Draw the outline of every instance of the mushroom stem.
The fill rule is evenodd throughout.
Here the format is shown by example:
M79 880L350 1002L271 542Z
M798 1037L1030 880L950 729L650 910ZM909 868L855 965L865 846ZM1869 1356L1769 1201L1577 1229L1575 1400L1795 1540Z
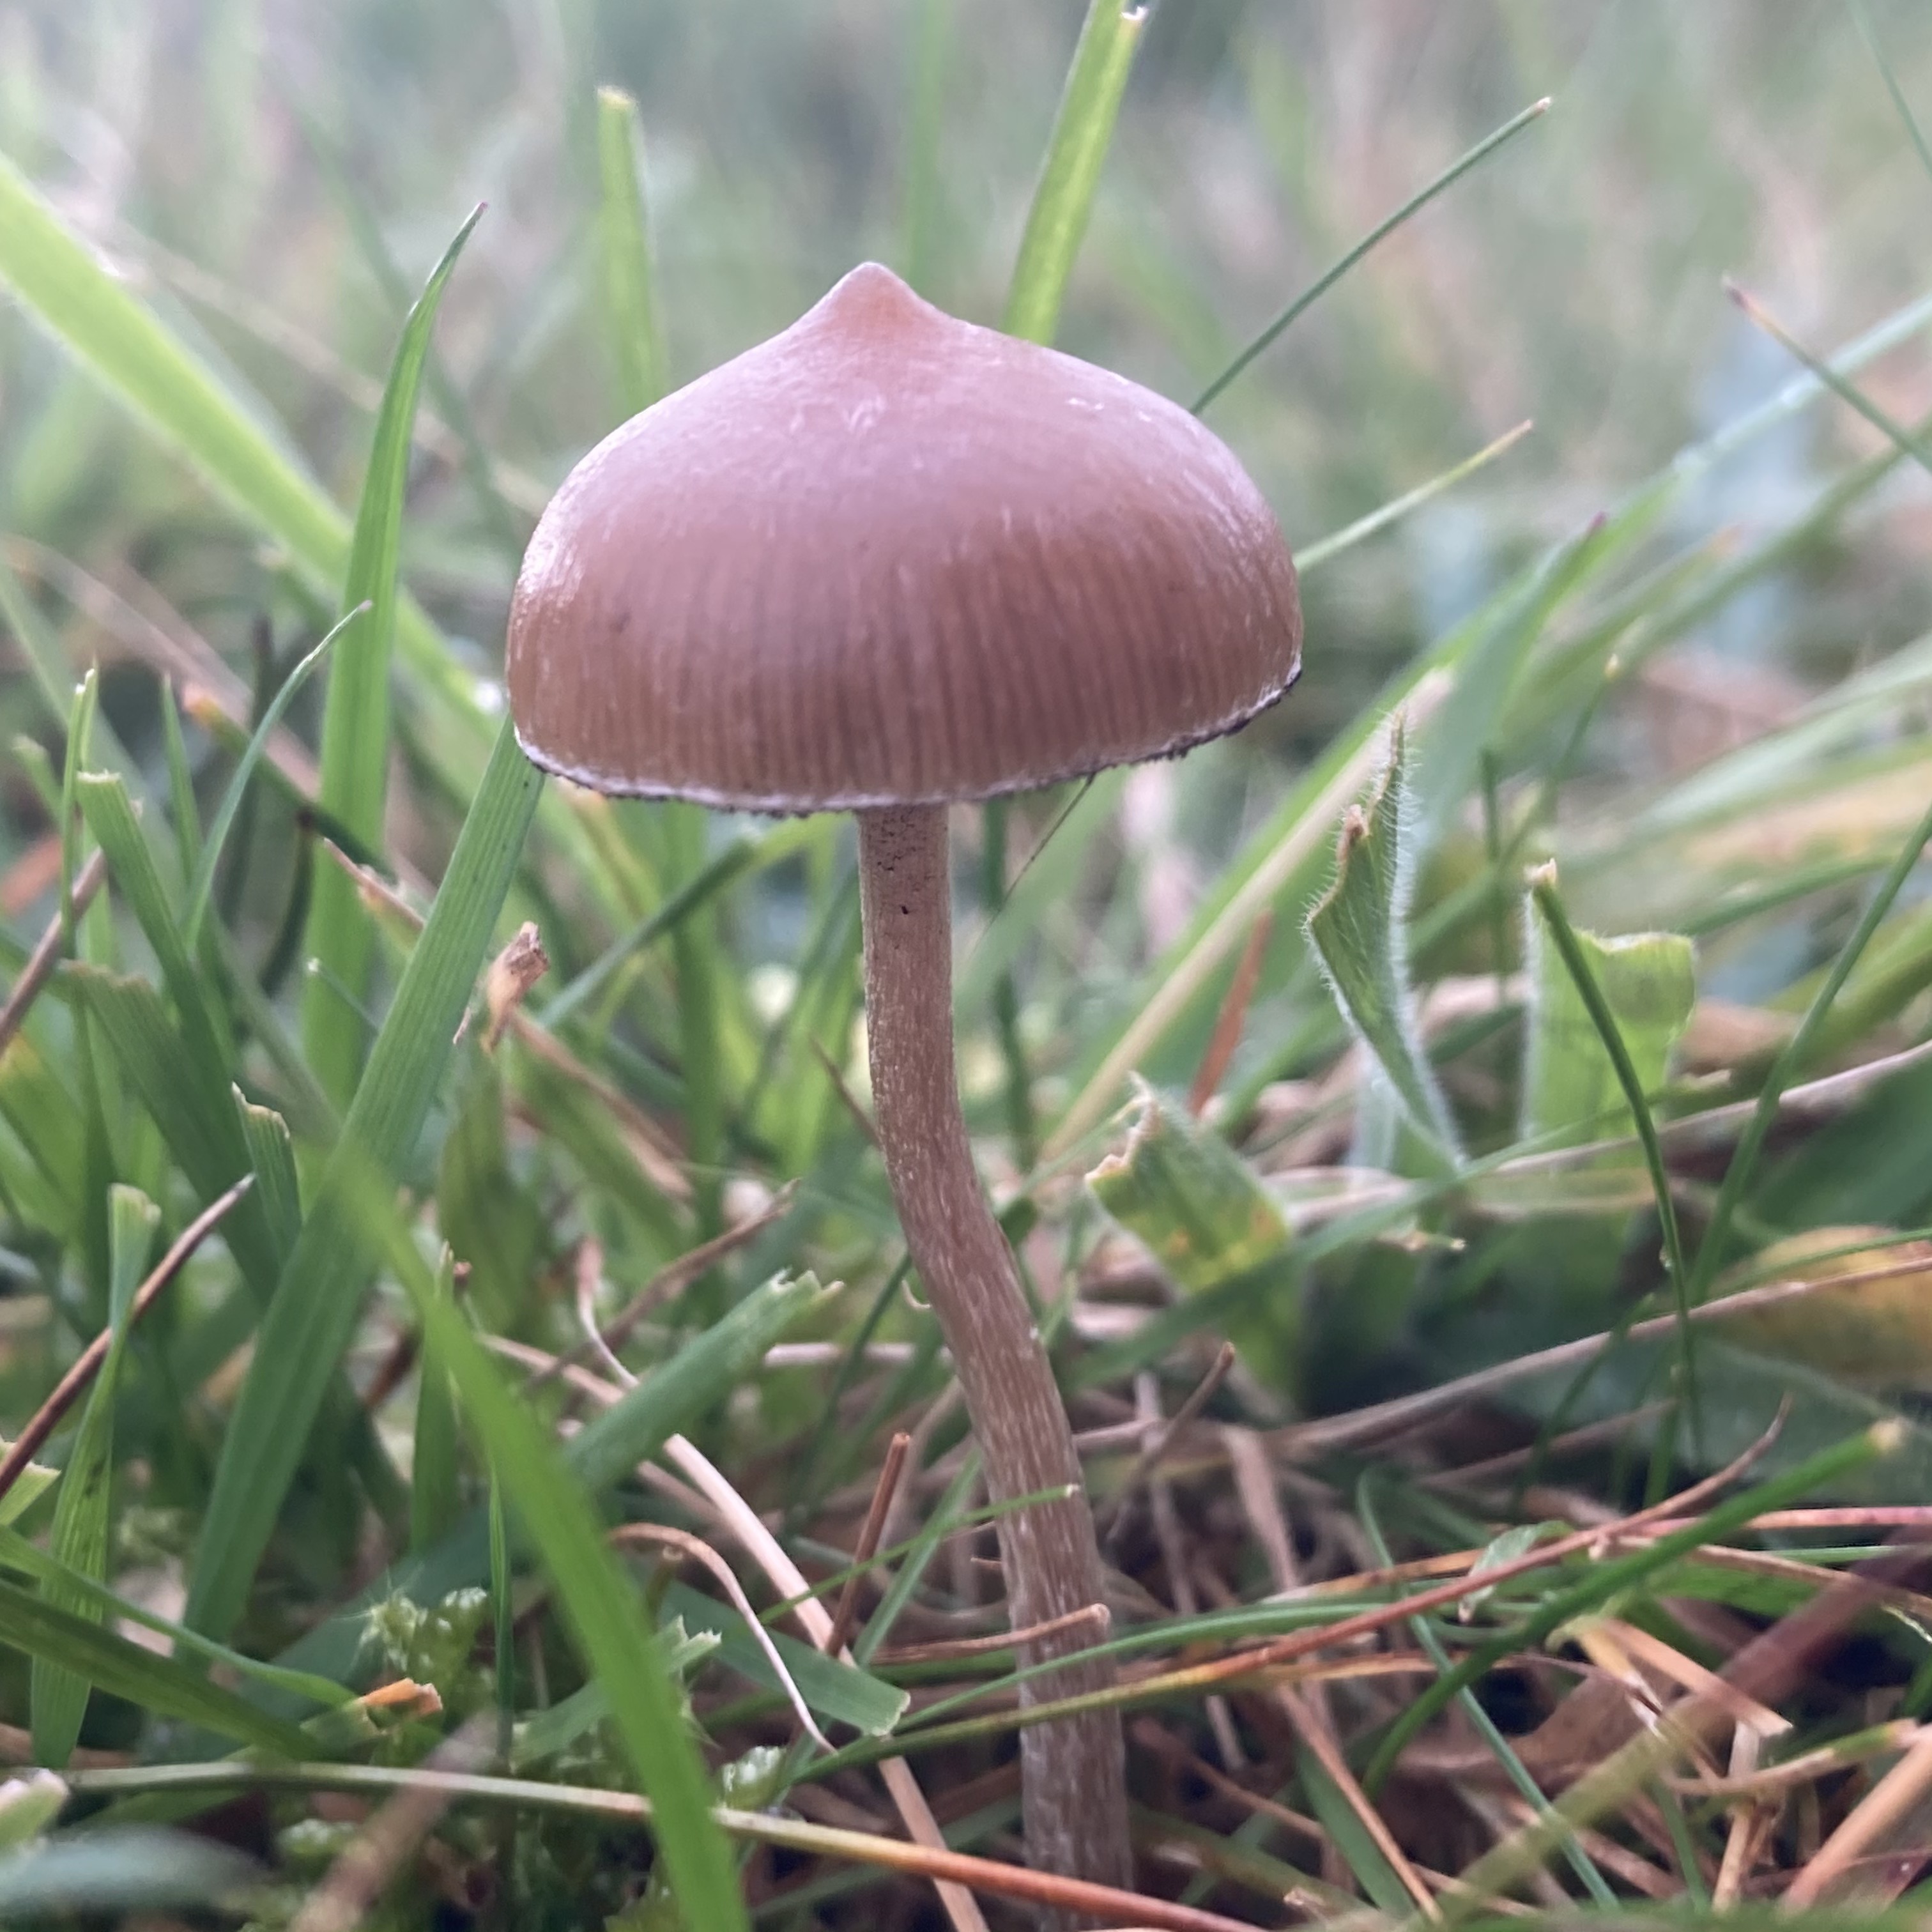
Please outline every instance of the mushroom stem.
M1071 1495L1004 1516L998 1525L1012 1627L1046 1623L1104 1600L1102 1564L1067 1418L1009 1249L980 1184L959 1106L955 1075L946 810L940 804L866 809L858 814L868 1049L880 1143L908 1246L952 1356L994 1500L1072 1485ZM1117 1714L1105 1709L1030 1728L1022 1732L1024 1828L1028 1860L1039 1868L1117 1886L1131 1882L1122 1736ZM1106 1661L1087 1658L1022 1685L1022 1706L1106 1688L1113 1676ZM1073 1655L1084 1644L1078 1630L1042 1637L1021 1648L1028 1666Z

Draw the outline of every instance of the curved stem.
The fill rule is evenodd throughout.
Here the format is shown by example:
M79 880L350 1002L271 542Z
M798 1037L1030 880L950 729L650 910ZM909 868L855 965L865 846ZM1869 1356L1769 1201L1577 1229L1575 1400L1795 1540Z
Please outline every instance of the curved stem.
M1045 1623L1104 1600L1102 1567L1068 1420L1008 1247L980 1185L958 1105L952 1023L950 908L946 811L942 806L879 808L859 814L868 1049L880 1142L908 1244L949 1346L995 1501L1070 1484L1075 1493L1001 1518L998 1532L1012 1627ZM1124 1886L1131 1878L1121 1735L1116 1714L1096 1712L1026 1731L1022 1738L1024 1820L1028 1858L1037 1868ZM1109 1664L1080 1659L1022 1688L1023 1704L1103 1688L1112 1681ZM1029 1665L1076 1654L1083 1635L1076 1630L1042 1638L1022 1648Z

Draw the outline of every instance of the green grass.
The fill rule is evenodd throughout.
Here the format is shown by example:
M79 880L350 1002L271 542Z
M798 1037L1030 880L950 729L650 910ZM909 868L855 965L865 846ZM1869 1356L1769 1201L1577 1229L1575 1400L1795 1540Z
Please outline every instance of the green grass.
M1138 772L956 816L962 1088L982 1161L1089 1446L1118 1576L1106 1646L1129 1724L1142 1896L1096 1906L1106 1922L1280 1924L1294 1892L1382 1924L1408 1919L1412 1869L1466 1922L1503 1900L1552 1928L1581 1910L1710 1920L1793 1885L1861 1922L1926 1903L1910 1807L1888 1824L1880 1786L1932 1711L1922 1558L1932 1461L1932 829L1922 338L1932 31L1904 8L1396 10L932 0L348 14L311 43L246 0L68 17L37 0L0 45L0 1436L16 1436L89 1342L104 1339L0 1516L0 1724L64 1782L0 1792L0 1906L9 1916L112 1914L142 1872L188 1912L266 1928L292 1924L376 1857L367 1923L408 1927L845 1927L941 1922L928 1854L908 1847L880 1766L899 1759L987 1888L988 1919L1017 1924L1015 1658L1002 1630L989 1515L866 1118L854 851L834 820L718 821L543 784L518 751L496 680L514 557L567 467L619 420L777 328L859 259L892 259L933 300L1195 399L1268 490L1305 568L1306 669L1274 712L1230 741ZM694 1442L770 1527L818 1597L860 1579L853 1661L818 1654L783 1600L790 1588L686 1480ZM1788 1727L1756 1748L1765 1776L1797 1760L1742 1866L1734 1704L1671 1683L1732 1672ZM1702 1306L1804 1232L1854 1279L1809 1264L1778 1324ZM705 1539L769 1626L769 1651L698 1570L604 1532L656 1522ZM126 1320L154 1253L250 1180L138 1325ZM906 1487L871 1562L852 1560L890 1435L914 1433ZM1676 1709L1659 1730L1597 1702L1619 1654ZM515 1018L490 962L532 921L550 957ZM251 1787L250 1864L196 1828ZM1209 1108L1184 1097L1218 1032L1240 1042ZM1394 1433L1372 1406L1472 1379ZM1149 1460L1148 1407L1205 1406ZM1330 1724L1352 1780L1334 1776L1294 1724ZM394 1800L365 1831L322 1793ZM585 1347L580 1309L608 1324L622 1366Z

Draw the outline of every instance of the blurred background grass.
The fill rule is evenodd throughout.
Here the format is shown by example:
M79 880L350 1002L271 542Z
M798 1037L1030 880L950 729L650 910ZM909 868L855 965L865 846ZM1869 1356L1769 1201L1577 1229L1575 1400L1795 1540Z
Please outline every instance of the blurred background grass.
M1846 9L1834 4L1350 5L1192 0L1159 10L1138 62L1060 334L1064 346L1188 399L1288 296L1452 156L1529 100L1557 97L1549 119L1390 240L1218 402L1210 416L1262 481L1298 548L1446 467L1527 416L1538 430L1499 466L1310 581L1309 673L1292 705L1220 759L1236 766L1324 742L1393 663L1471 608L1520 558L1786 378L1790 365L1721 299L1719 275L1736 274L1809 340L1836 340L1911 290L1927 186ZM683 380L785 324L856 260L886 259L960 314L995 318L1079 8L1008 0L709 0L709 4L277 6L264 0L16 4L0 20L0 141L128 276L257 395L338 495L353 493L401 305L472 200L490 205L443 312L440 359L503 475L505 502L482 507L447 435L420 468L406 535L408 574L483 668L494 662L518 542L546 491L616 414L591 266L593 82L617 82L640 98L674 380ZM6 317L0 462L7 526L115 582L135 572L224 653L244 662L254 618L290 610L268 561L25 321ZM1696 644L1771 676L1832 676L1923 623L1928 598L1908 566L1924 536L1922 480L1904 476L1857 522L1705 627ZM1711 528L1776 519L1870 434L1852 418L1810 415L1710 480L1678 515ZM1932 80L1932 20L1902 3L1874 10L1904 86ZM1898 358L1871 376L1874 392L1908 419L1927 398L1922 367ZM1221 840L1227 792L1204 782L1205 835ZM1638 765L1658 754L1640 731L1620 741Z

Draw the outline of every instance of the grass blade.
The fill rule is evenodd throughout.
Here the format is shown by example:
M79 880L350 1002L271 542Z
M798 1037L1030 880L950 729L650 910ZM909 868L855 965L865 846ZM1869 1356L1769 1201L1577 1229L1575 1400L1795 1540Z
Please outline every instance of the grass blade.
M249 783L274 730L309 676L346 629L371 608L366 602L347 614L292 668L260 718L207 831L190 880L182 927L184 947L191 954L196 950L201 922L207 908L224 844L239 811Z
M249 1103L238 1087L230 1090L251 1166L257 1180L253 1193L258 1200L276 1249L284 1264L299 1234L302 1220L299 1184L289 1127L281 1115L271 1108Z
M1307 310L1380 243L1440 194L1548 112L1552 103L1547 97L1526 108L1472 148L1365 236L1274 318L1205 388L1192 406L1193 413L1201 415L1258 358Z
M1877 34L1864 0L1851 0L1850 10L1854 22L1873 57L1914 149L1929 176L1932 176L1932 149L1914 112L1905 97L1894 68Z
M332 1680L265 1663L200 1636L68 1568L15 1531L0 1526L0 1567L58 1588L71 1596L73 1606L94 1612L94 1621L103 1624L118 1619L139 1624L179 1648L233 1672L238 1677L254 1679L298 1700L330 1708L353 1701L350 1690ZM24 1480L8 1493L9 1503L25 1484Z
M250 524L272 530L312 574L325 580L338 579L349 550L345 521L320 487L260 430L209 370L67 225L11 161L0 157L0 274L26 308L152 430L186 457L206 482Z
M340 593L352 546L350 520L302 465L123 280L112 273L11 162L0 156L0 279L61 344L153 434L181 456L248 526L265 532L286 550L296 571L311 590L332 600ZM405 593L398 596L395 638L404 658L480 748L491 734L469 678L422 607ZM0 602L4 602L4 572L0 570Z
M203 1524L184 1621L210 1635L224 1636L238 1616L334 1367L352 1336L370 1258L345 1196L350 1172L364 1163L392 1174L409 1156L436 1094L518 860L542 784L505 723L424 932L412 955L261 1330L249 1373L227 1430Z
M418 397L437 308L463 248L483 212L479 205L452 240L406 320L384 391L341 590L344 622L365 604L369 615L344 640L332 668L320 745L320 805L368 848L381 847L390 746L388 688L392 652L398 633L400 533ZM334 868L323 867L315 878L307 928L306 950L359 999L365 996L374 938L352 883ZM307 1055L323 1090L339 1108L347 1106L362 1063L364 1034L356 1017L322 983L311 983L304 991L303 1020Z
M1327 561L1396 524L1510 450L1534 428L1533 421L1526 418L1468 458L1331 534L1298 550L1294 560L1298 572L1303 577Z
M419 1386L414 1424L414 1450L411 1464L410 1550L419 1556L442 1540L455 1526L460 1513L456 1412L448 1374L439 1358L426 1345L419 1353ZM442 1250L435 1276L438 1297L454 1303L454 1259L447 1244Z
M1587 1132L1593 1139L1620 1136L1633 1130L1614 1061L1582 1002L1575 979L1561 958L1549 955L1546 926L1532 907L1528 920L1528 1010L1518 1135L1527 1142L1568 1132ZM1676 933L1640 934L1607 940L1574 931L1571 935L1617 1027L1640 1090L1648 1095L1663 1088L1672 1052L1690 1021L1696 997L1694 958L1690 941Z
M154 1203L137 1190L116 1184L109 1199L111 1343L88 1400L57 1499L50 1546L54 1559L92 1582L104 1578L108 1552L116 1390L134 1295L146 1272L147 1258L161 1216ZM90 1690L86 1678L44 1657L34 1658L30 1675L31 1723L35 1761L57 1770L66 1764L79 1738ZM41 1587L44 1601L97 1622L104 1620L98 1608L77 1600L72 1590L50 1578Z
M180 1020L183 1037L199 1065L225 1082L234 1068L234 1046L221 1006L209 997L209 985L183 939L182 930L122 777L118 775L89 771L81 776L74 790L88 828L105 852L114 880L154 953L166 991Z
M635 102L621 90L606 87L598 92L597 123L601 188L598 231L604 314L622 407L627 417L650 406L665 391L666 356L640 170L640 139ZM729 977L719 958L716 920L710 909L693 898L671 927L682 1072L684 1077L684 1130L700 1240L713 1238L722 1226L720 1204L725 1134L720 1030L720 989ZM658 808L669 862L668 880L673 902L706 874L707 816L699 807L672 802Z
M1025 226L1001 326L1007 332L1038 343L1051 343L1057 331L1064 292L1088 221L1136 48L1151 8L1118 0L1091 0L1069 71Z
M1343 814L1334 883L1307 915L1306 933L1338 1006L1414 1128L1455 1162L1460 1158L1457 1135L1417 1028L1407 961L1407 924L1414 867L1414 801L1406 781L1406 735L1400 713L1392 727L1388 759L1370 795Z
M602 192L598 218L598 239L604 318L621 405L626 417L647 408L667 391L667 357L641 176L641 136L635 99L621 88L604 86L596 97L598 154Z
M1653 1190L1679 1325L1679 1355L1685 1393L1695 1424L1696 1412L1694 1330L1690 1319L1690 1282L1672 1185L1644 1083L1637 1072L1621 1027L1558 897L1554 863L1538 868L1530 876L1530 897L1535 911L1561 959L1616 1076L1642 1148Z
M952 0L917 0L912 32L911 92L908 113L902 191L902 272L908 284L931 300L944 180L939 158L939 133L950 43Z
M416 1306L429 1348L446 1366L461 1397L464 1414L529 1537L541 1554L586 1665L609 1696L614 1726L653 1810L657 1845L688 1923L724 1932L748 1925L728 1844L711 1815L710 1784L687 1726L680 1696L634 1593L604 1540L602 1526L584 1488L568 1476L551 1444L450 1303L439 1294L434 1280L377 1184L360 1189L364 1216L385 1221L388 1262Z
M1255 921L1316 858L1344 810L1372 776L1382 715L1371 707L1328 749L1222 875L1232 889L1217 905L1211 904L1150 976L1146 997L1118 1034L1044 1143L1042 1158L1052 1160L1067 1152L1106 1117L1121 1086L1246 938ZM1426 661L1398 680L1412 725L1432 711L1447 690L1446 678Z
M781 1339L823 1293L813 1277L770 1280L746 1296L722 1320L700 1334L607 1409L592 1417L562 1449L563 1460L573 1478L593 1496L600 1496L660 1449L669 1436L692 1426L748 1377L768 1347ZM437 1546L399 1565L292 1648L280 1661L326 1676L346 1676L362 1641L364 1613L370 1604L392 1594L406 1594L419 1603L435 1604L450 1591L477 1586L488 1576L487 1536L483 1510L472 1509Z
M284 1756L300 1759L313 1750L313 1742L296 1726L268 1714L196 1671L123 1637L108 1627L9 1582L0 1580L0 1622L9 1645L33 1657L70 1670L86 1682L158 1717L179 1720Z

